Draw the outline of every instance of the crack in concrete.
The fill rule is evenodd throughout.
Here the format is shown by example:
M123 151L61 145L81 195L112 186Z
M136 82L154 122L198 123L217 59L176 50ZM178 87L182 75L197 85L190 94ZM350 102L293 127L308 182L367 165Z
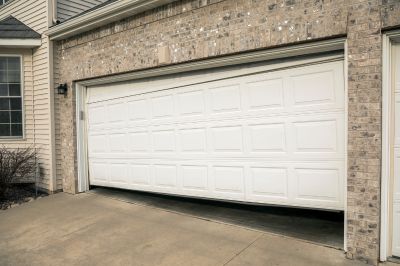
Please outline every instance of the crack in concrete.
M228 264L236 258L251 246L259 239L265 234L263 233L262 233L259 235L251 242L245 247L237 253L226 262L222 265L224 266Z

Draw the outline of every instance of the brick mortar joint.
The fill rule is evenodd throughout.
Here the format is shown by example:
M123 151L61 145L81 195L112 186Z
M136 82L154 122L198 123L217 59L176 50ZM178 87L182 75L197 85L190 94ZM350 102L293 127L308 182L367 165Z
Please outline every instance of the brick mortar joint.
M220 0L220 1L195 8L189 10L183 11L179 13L161 18L152 20L146 23L131 27L128 27L125 29L102 36L101 36L92 40L87 41L74 45L69 46L66 48L62 47L64 46L63 42L70 42L78 39L81 37L76 37L76 39L70 39L62 40L58 41L60 48L56 50L67 50L72 48L76 48L80 46L83 46L90 42L100 40L104 38L112 36L142 27L161 21L179 16L188 12L191 12L205 8L225 2L230 0ZM92 30L79 34L79 36L89 35L96 31L100 31L107 28L111 30L111 24L117 24L123 21L124 19L119 20ZM132 19L136 16L144 15L146 11L133 16ZM152 12L157 12L153 10L155 9L151 9Z

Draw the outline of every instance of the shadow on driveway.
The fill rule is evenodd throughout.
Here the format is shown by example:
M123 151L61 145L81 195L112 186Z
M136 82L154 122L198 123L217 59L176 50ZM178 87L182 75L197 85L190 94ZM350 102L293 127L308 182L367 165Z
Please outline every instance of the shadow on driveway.
M296 238L335 248L343 249L344 235L344 216L343 212L335 212L305 209L252 205L238 204L226 202L187 198L142 192L100 187L95 187L89 192L131 203L145 205L198 217L209 220L219 221L267 232Z

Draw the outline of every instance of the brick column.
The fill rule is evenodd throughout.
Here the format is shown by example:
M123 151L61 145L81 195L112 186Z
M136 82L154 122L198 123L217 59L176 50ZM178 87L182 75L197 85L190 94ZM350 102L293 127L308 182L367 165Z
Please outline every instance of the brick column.
M382 75L381 70L382 62L382 43L380 31L380 7L378 1L360 1L353 5L349 6L348 29L348 78L349 108L348 113L349 117L348 126L348 180L347 223L348 257L364 261L370 264L377 264L379 256L379 239L380 205L381 141L381 103Z

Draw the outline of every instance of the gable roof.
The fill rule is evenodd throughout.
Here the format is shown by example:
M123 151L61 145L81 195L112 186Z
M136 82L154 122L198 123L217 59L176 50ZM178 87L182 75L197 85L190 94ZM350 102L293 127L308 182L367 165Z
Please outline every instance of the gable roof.
M0 39L41 39L41 35L20 21L12 16L8 16L8 17L0 21Z

